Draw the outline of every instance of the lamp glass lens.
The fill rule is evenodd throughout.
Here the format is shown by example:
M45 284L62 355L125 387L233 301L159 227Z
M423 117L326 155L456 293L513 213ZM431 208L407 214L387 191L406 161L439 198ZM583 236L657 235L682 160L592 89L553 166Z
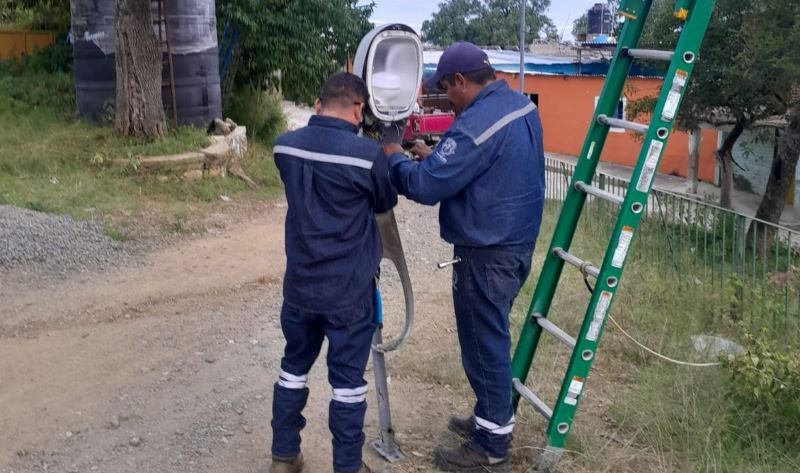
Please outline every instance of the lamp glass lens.
M387 38L376 45L375 53L371 71L372 77L371 84L374 103L381 113L391 114L408 110L415 102L419 85L417 81L419 70L419 54L415 44L402 38Z

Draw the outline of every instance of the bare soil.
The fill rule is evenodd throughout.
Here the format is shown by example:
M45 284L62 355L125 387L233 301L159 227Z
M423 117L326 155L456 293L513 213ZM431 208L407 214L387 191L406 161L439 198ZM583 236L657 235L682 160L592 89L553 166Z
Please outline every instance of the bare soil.
M201 237L184 240L144 255L140 264L101 274L81 275L60 282L8 283L0 286L0 465L0 472L267 472L269 462L271 393L284 345L278 322L285 257L283 251L283 219L286 205L278 201L257 218ZM435 271L434 262L447 259L450 250L438 239L435 210L405 204L397 212L407 248L419 248L409 257L416 286L417 322L412 340L388 359L394 422L406 459L386 471L429 471L431 449L441 441L456 443L456 439L444 433L447 417L456 410L465 411L472 402L460 369L450 298L449 271ZM331 450L326 418L329 395L323 356L312 373L312 392L306 414L310 422L302 434L308 472L331 472ZM384 284L388 336L398 333L402 317L400 286L389 273ZM377 436L376 403L372 401L365 430L369 441ZM364 458L375 467L387 466L366 445Z

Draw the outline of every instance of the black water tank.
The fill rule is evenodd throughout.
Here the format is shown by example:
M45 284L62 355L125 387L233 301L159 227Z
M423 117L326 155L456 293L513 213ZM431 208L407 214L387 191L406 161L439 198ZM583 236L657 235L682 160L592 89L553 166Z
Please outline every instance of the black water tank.
M113 110L115 94L115 30L114 26L116 6L115 0L70 0L71 16L71 33L73 44L74 66L74 75L78 114L83 118L94 122L113 121Z
M170 0L166 2L169 25L169 34L172 51L176 101L179 125L207 126L214 118L220 118L222 114L221 93L218 57L215 6L214 0ZM168 119L171 119L171 96L167 63L165 63L162 95ZM154 17L158 17L158 11L154 9Z
M608 35L612 34L611 28L612 18L611 12L605 4L601 3L596 3L588 12L588 24L587 33L591 35L598 35L603 34Z
M169 36L172 49L176 105L179 125L193 125L204 127L215 118L221 117L221 98L214 0L167 0L166 4L169 23ZM74 66L78 114L87 120L98 122L113 118L113 107L116 91L115 56L115 20L116 0L71 0L72 34L74 45ZM164 45L164 66L162 96L167 114L167 120L171 122L172 99L168 73L166 45ZM154 31L165 35L166 29L157 20L160 14L158 2L153 2Z

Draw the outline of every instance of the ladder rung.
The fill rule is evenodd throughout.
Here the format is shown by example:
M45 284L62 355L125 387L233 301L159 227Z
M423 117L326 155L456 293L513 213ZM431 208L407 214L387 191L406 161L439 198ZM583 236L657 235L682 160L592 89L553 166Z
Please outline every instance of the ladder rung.
M534 407L535 410L549 420L552 418L553 411L537 396L523 384L520 380L516 378L512 380L515 390Z
M541 316L541 314L534 314L534 318L539 326L544 330L553 335L563 343L573 349L576 347L576 340L549 320Z
M608 201L616 204L621 205L624 201L623 197L598 188L587 184L583 182L579 182L575 184L576 189L585 193Z
M554 255L560 258L565 262L574 266L580 270L582 274L597 277L599 276L599 269L590 263L583 260L567 252L560 248L555 248L553 251Z
M628 49L623 49L623 53L635 59L654 60L670 62L672 61L674 55L674 51L670 51L646 49L639 49L632 48Z
M646 134L650 126L643 124L615 118L610 118L605 115L601 115L597 117L599 123L613 127L621 128L635 132L641 134Z

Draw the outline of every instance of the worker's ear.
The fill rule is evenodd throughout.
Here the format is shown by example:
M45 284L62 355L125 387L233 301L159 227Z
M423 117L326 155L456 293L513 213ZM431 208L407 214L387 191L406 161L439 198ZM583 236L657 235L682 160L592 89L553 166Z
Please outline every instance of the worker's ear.
M356 123L361 123L363 116L364 104L359 102L358 102L356 103L355 103L353 108L354 118Z
M322 108L321 101L318 97L315 102L314 109L315 107L315 112L318 116L320 113Z
M463 74L457 72L454 76L454 84L453 84L456 88L458 90L463 91L465 90L467 85L467 81Z

